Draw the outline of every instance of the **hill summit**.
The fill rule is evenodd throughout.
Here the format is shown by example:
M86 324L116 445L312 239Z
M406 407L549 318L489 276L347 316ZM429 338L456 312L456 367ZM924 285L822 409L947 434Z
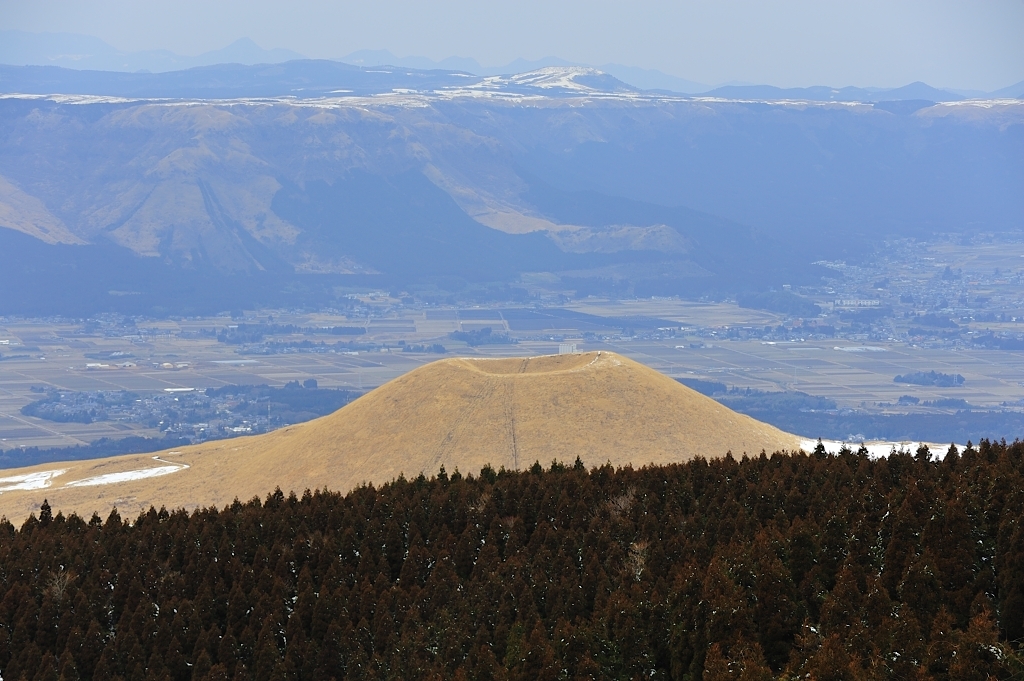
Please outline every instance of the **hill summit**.
M610 463L615 466L679 463L696 457L799 449L799 438L731 410L656 371L615 353L594 352L511 359L443 359L409 372L325 417L259 436L211 442L162 453L39 466L0 473L0 513L15 521L38 509L44 497L64 513L105 514L114 506L129 516L152 506L172 508L223 505L280 488L286 491L323 488L346 492L363 483L383 484L401 476L434 475L442 468L476 474L485 466L515 470L555 460L570 464L578 457L589 467Z

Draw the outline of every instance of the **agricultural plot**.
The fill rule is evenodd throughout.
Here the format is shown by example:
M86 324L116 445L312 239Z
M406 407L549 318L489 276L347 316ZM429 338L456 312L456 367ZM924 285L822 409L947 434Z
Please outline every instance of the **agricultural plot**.
M369 390L441 356L527 356L557 353L563 340L574 342L580 350L613 350L673 377L718 382L730 387L769 391L798 391L834 400L837 408L882 413L952 413L953 409L927 405L943 399L963 399L973 408L1017 409L1024 395L1024 353L979 349L915 346L906 342L844 339L765 340L731 334L730 329L762 330L776 328L786 320L781 314L741 308L734 304L660 300L619 301L588 299L566 307L533 308L504 306L422 309L380 297L361 301L358 310L341 313L297 313L268 311L250 314L244 321L223 317L169 321L120 321L0 320L0 448L66 446L131 435L160 436L160 429L122 422L58 423L21 414L22 407L53 391L128 391L145 394L236 385L280 385L315 378L322 388ZM932 371L965 377L964 385L945 387L893 383L895 375ZM219 342L217 335L240 324L272 330L251 344ZM458 334L479 333L486 328L511 341L469 346ZM341 336L309 332L333 327L358 328L361 334ZM901 397L910 395L918 402L898 404ZM292 328L306 331L279 333Z

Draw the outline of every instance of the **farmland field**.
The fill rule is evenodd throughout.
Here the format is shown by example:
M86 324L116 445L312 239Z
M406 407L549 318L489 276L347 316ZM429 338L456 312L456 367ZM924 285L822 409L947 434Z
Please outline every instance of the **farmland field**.
M321 388L368 390L442 355L421 351L433 344L443 344L447 355L524 356L556 353L560 342L569 339L581 350L614 350L675 378L697 379L765 391L795 390L834 400L838 407L881 413L907 410L894 407L901 395L911 394L922 403L952 397L966 400L974 408L998 407L1024 398L1024 353L977 349L919 346L905 342L839 338L767 341L756 337L730 337L729 328L762 329L783 324L784 316L725 303L698 303L675 300L612 301L589 298L567 307L529 308L504 306L448 308L406 306L382 296L360 298L357 310L334 313L298 313L276 310L251 313L244 319L225 317L163 321L94 320L87 322L0 319L0 448L65 446L130 435L160 436L159 429L126 422L58 423L20 414L22 407L55 391L128 391L140 395L241 384L280 385L315 378ZM966 384L951 388L893 383L893 376L920 371L963 375ZM268 332L255 344L219 342L216 334L234 328L264 328ZM488 328L500 341L472 347L449 336L452 332L478 332ZM362 328L360 336L325 336L316 330L333 327ZM914 406L918 412L942 412L941 408Z

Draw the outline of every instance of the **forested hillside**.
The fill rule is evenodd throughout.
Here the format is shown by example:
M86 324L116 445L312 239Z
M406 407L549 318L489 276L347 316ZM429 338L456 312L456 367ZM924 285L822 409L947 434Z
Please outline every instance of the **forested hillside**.
M343 497L329 492L283 494L190 514L152 510L134 520L67 517L46 506L20 528L0 523L0 674L5 679L367 679L376 678L953 679L1020 678L1024 612L1024 444L983 443L935 461L924 451L877 460L855 453L720 459L643 470L553 466L517 473L484 469L477 477L454 474L361 488Z

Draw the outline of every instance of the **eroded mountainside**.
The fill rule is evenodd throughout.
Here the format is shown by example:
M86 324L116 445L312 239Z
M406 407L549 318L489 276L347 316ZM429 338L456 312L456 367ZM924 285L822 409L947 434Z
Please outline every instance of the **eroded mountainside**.
M760 288L815 277L814 259L857 256L883 235L974 229L1012 229L1021 227L1024 142L1024 105L1015 100L947 103L900 110L871 104L690 98L642 93L586 69L549 69L521 76L480 78L445 72L372 73L338 67L307 73L296 66L215 74L207 96L160 100L90 95L6 95L0 102L0 233L4 290L24 295L55 280L89 298L82 306L144 306L152 300L190 297L169 294L168 277L234 282L209 288L250 297L252 305L282 296L282 280L295 300L309 300L339 282L399 287L428 281L451 288L468 281L509 281L524 272L634 282L648 295ZM94 264L112 258L149 264L111 273ZM200 78L187 71L161 85L173 98L174 82ZM0 87L25 86L5 70ZM107 295L110 290L135 292L136 298ZM73 87L65 74L53 86Z

